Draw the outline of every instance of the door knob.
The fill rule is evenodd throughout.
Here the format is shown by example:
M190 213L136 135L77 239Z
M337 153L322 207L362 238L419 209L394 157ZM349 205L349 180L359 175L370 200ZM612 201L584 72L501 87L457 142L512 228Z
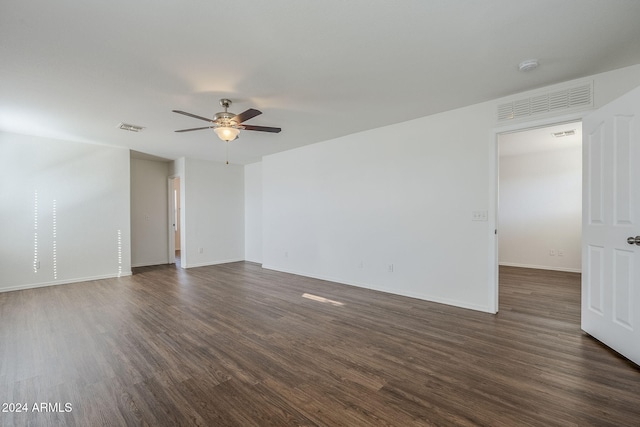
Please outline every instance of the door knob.
M636 236L634 237L628 237L627 239L627 243L631 245L635 244L636 245L640 246L640 236Z

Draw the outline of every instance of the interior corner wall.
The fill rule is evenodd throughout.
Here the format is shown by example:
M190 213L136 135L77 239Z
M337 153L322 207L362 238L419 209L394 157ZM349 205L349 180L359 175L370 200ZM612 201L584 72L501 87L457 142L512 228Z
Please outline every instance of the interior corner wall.
M130 162L128 149L118 148L0 132L0 165L4 178L0 184L0 221L5 226L0 245L0 291L5 291L90 280L131 274L130 235Z
M155 161L135 158L131 158L131 261L133 267L165 264L169 263L168 220L168 184L169 166L168 162Z
M581 272L582 178L582 147L575 147L566 149L500 157L499 178L500 197L499 218L499 261L500 265L575 272Z
M262 263L262 162L245 165L244 173L245 215L245 260L258 263Z
M174 163L174 169L181 177L182 230L181 241L182 267L187 268L231 262L244 260L244 166L228 164L186 158Z

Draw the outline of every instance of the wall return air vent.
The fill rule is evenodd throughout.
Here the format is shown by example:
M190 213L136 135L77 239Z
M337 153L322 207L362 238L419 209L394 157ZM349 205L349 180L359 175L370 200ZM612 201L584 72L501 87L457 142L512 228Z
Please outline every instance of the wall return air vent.
M558 113L576 111L588 109L593 107L593 84L591 82L560 90L537 94L529 97L502 103L497 106L497 118L498 122L502 122Z

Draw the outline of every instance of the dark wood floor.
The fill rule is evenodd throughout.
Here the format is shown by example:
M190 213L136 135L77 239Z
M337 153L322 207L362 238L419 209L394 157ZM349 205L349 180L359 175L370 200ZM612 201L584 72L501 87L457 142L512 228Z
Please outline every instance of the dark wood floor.
M68 425L73 426L163 425L244 426L323 426L412 425L465 426L640 426L640 369L579 331L579 274L508 268L501 268L501 311L497 316L266 270L253 263L232 264L183 270L170 266L137 269L134 276L0 294L0 403L27 403L29 413L0 413L2 426ZM33 405L43 402L54 412L33 412ZM303 298L305 292L331 301ZM59 412L68 402L72 412Z

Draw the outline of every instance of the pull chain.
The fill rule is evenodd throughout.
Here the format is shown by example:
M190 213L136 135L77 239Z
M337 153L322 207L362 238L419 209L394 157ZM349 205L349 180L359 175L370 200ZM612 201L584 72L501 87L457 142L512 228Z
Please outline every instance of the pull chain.
M229 146L229 142L227 142L225 143L226 147L226 163L228 166L229 162L228 159L229 155L228 157Z

